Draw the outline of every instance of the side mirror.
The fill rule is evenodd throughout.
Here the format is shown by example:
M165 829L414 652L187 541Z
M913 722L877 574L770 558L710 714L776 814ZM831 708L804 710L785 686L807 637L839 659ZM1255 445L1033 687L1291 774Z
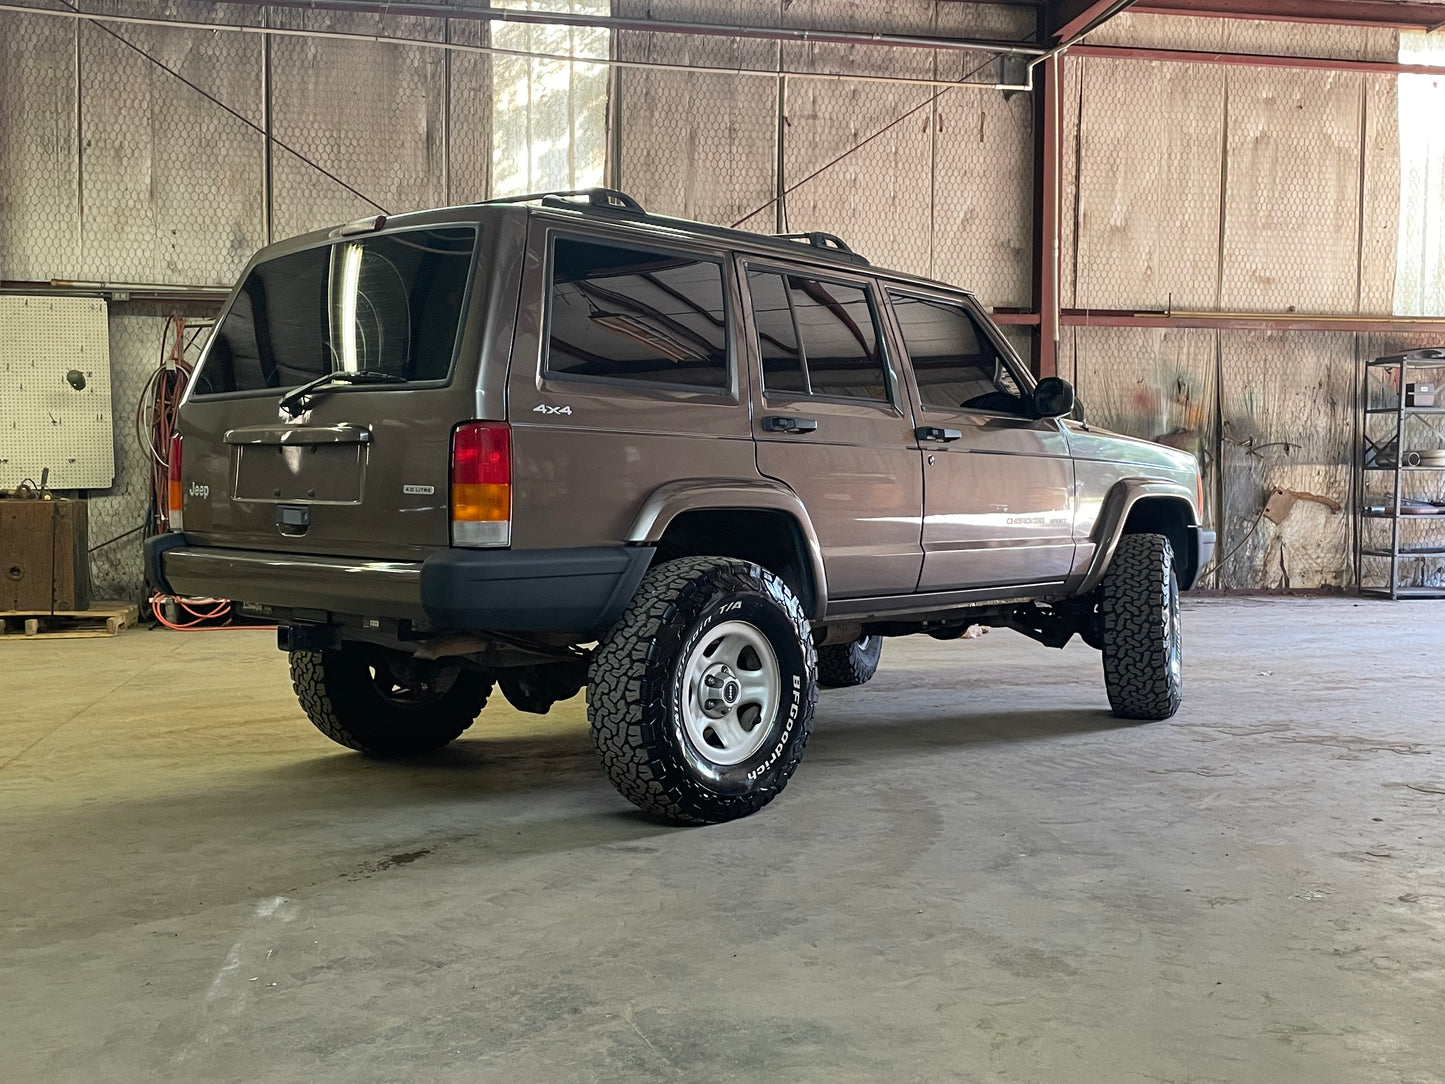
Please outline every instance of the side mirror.
M1041 418L1060 417L1071 413L1075 406L1075 391L1070 383L1058 377L1048 377L1039 381L1034 390L1033 405L1035 416Z

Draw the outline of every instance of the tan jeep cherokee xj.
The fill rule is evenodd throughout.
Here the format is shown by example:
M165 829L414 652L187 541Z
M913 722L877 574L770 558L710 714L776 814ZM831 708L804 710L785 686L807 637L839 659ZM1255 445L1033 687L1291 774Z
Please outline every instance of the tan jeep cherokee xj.
M884 637L919 633L953 639L975 623L1010 628L1057 648L1077 634L1100 652L1112 710L1129 719L1168 719L1181 703L1180 589L1193 585L1215 542L1201 526L1200 474L1191 455L1072 421L1074 390L1056 377L1035 382L970 294L944 284L875 268L831 235L763 236L647 214L628 196L599 188L365 220L272 245L253 258L227 303L183 401L171 455L172 531L147 544L148 576L162 591L229 598L276 621L302 708L329 738L373 756L400 756L438 749L468 729L496 687L519 710L542 713L586 686L591 731L613 784L643 810L683 822L718 822L755 812L781 791L799 764L812 726L817 686L857 685L873 676Z

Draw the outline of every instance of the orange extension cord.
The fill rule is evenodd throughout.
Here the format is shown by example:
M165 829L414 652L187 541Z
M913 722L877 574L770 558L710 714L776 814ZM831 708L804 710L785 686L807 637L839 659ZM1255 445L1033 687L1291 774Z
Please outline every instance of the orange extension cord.
M151 473L151 497L156 519L149 525L151 533L163 533L168 527L168 478L170 441L174 431L178 407L194 367L185 359L187 322L184 317L172 316L167 321L162 340L160 363L147 380L138 399L134 423L136 439L149 458Z

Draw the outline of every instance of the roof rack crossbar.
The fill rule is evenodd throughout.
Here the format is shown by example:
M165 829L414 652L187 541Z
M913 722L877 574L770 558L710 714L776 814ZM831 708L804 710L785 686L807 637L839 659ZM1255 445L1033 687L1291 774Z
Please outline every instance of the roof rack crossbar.
M547 191L492 199L484 202L491 204L511 204L582 197L586 197L587 201L592 207L616 210L625 210L640 214L646 213L640 203L630 196L618 190L601 187L583 189Z
M685 229L714 236L731 237L747 236L755 242L767 242L781 250L801 242L846 262L867 266L871 263L836 235L821 231L775 234L754 234L719 225L674 219L664 215L650 215L636 199L619 190L602 187L541 192L487 200L484 205L510 205L526 203L540 203L544 207L579 210L583 207L644 218L657 225Z

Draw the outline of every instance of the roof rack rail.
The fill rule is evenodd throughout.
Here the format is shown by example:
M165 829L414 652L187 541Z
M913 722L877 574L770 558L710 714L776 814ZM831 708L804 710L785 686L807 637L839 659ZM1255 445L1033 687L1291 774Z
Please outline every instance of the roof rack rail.
M805 242L813 247L830 251L850 257L856 262L868 264L868 260L853 250L845 241L833 234L820 231L807 231L809 232L773 234L774 239Z
M646 214L644 208L632 197L618 190L601 187L594 187L587 189L563 190L540 192L517 196L492 199L484 202L491 204L510 204L540 201L571 199L579 197L586 197L588 204L595 208L628 211L639 214Z

